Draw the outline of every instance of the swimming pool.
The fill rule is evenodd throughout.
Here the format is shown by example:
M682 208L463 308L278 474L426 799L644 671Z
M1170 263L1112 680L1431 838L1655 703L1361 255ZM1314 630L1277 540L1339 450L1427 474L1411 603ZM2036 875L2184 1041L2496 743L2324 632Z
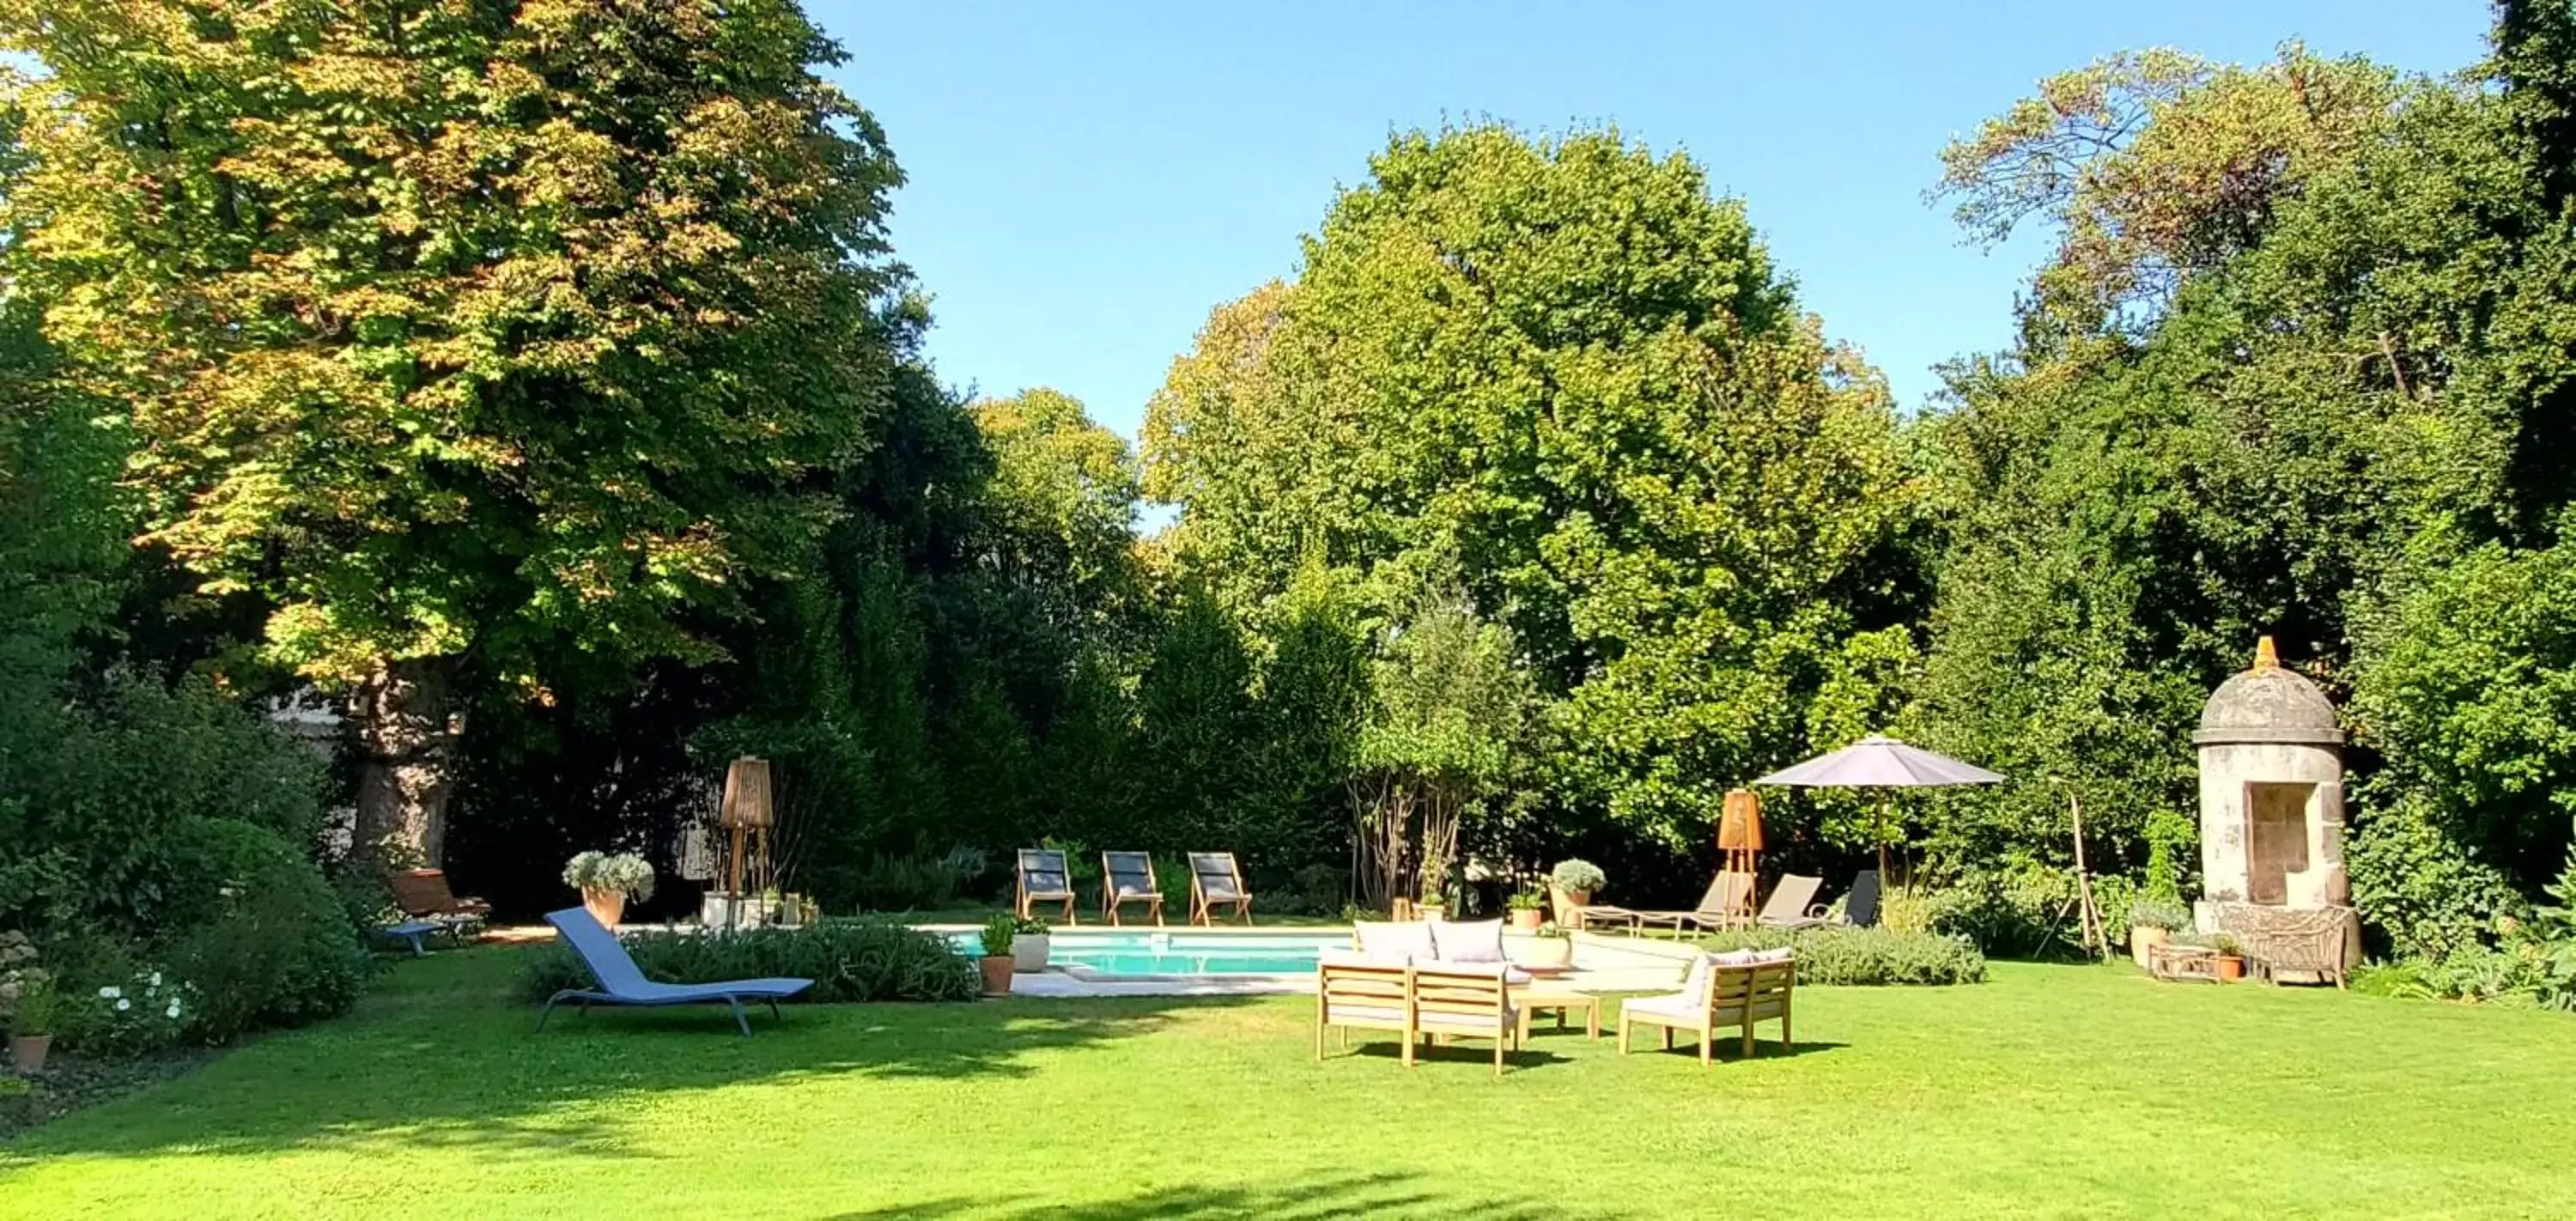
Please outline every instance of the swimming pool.
M1058 928L1051 930L1050 966L1076 975L1117 976L1179 976L1312 974L1322 951L1351 945L1348 931L1306 933L1279 931L1229 933L1182 930ZM981 954L970 933L962 938L961 948L971 955Z

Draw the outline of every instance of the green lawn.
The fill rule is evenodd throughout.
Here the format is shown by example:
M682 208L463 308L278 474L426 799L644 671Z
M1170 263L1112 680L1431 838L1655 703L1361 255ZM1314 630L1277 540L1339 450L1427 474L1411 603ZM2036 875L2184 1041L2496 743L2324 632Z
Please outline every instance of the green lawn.
M1991 984L1955 989L1801 991L1798 1053L1702 1068L1685 1054L1617 1056L1611 1043L1543 1033L1517 1070L1496 1081L1471 1045L1405 1072L1382 1042L1314 1064L1306 998L804 1008L745 1042L717 1011L598 1014L530 1034L533 1009L510 996L517 950L483 949L402 964L350 1020L249 1044L198 1073L59 1121L0 1149L0 1217L1128 1217L1400 1215L1510 1217L2576 1215L2576 1018L2261 987L2158 985L2116 969L1998 965Z

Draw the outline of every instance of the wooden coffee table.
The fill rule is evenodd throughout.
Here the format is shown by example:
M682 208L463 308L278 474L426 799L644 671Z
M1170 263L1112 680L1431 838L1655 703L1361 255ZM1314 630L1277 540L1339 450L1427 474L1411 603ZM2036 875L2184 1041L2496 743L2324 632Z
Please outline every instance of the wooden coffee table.
M1518 1037L1525 1043L1530 1036L1532 1013L1538 1010L1553 1010L1557 1016L1557 1029L1568 1029L1571 1015L1579 1009L1584 1015L1587 1039L1597 1040L1600 1036L1599 998L1591 993L1580 992L1544 980L1513 990L1512 999L1518 1010Z

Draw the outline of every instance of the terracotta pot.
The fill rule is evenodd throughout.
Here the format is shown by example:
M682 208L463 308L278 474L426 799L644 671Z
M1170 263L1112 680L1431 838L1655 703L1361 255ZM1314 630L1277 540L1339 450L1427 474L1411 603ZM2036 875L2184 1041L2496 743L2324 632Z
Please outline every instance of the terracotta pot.
M31 1075L42 1071L48 1056L52 1035L13 1036L9 1041L11 1061L19 1073Z
M2129 932L2130 946L2134 963L2142 969L2149 968L2152 951L2169 943L2170 932L2164 929L2139 926L2133 926Z
M1010 954L984 956L978 960L984 995L988 997L1008 996L1012 989L1012 979L1015 963Z
M584 908L602 925L613 932L621 921L627 895L620 891L585 886L582 890Z
M1546 968L1570 966L1572 954L1572 943L1570 939L1561 937L1538 937L1531 940L1524 965Z
M1545 912L1538 908L1520 909L1516 908L1509 911L1509 927L1516 931L1527 932L1536 931L1545 921Z
M1572 915L1573 910L1589 905L1592 896L1589 890L1571 891L1552 887L1556 919L1560 927L1570 928L1574 926Z
M2217 977L2224 981L2241 980L2246 970L2242 956L2227 955L2219 955L2216 960Z
M1036 973L1044 970L1049 960L1051 951L1051 936L1047 934L1020 934L1014 938L1012 952L1015 973Z

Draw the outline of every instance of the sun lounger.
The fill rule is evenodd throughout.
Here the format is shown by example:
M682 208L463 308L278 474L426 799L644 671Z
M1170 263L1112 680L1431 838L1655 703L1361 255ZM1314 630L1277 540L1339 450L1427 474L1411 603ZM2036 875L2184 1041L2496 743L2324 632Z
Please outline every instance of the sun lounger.
M1767 927L1793 929L1817 927L1824 923L1824 908L1813 902L1822 885L1822 878L1800 875L1783 875L1756 918L1756 924Z
M545 919L552 924L600 985L600 990L561 989L546 1001L537 1027L540 1031L556 1004L575 1002L585 1015L591 1005L656 1007L689 1004L727 1004L744 1038L751 1034L743 1009L744 1000L766 1002L778 1019L778 1002L808 990L814 981L796 978L768 978L696 984L666 984L646 979L618 939L583 908L575 907L547 913Z
M1130 903L1144 903L1156 926L1164 925L1164 898L1159 889L1150 855L1142 852L1103 852L1102 918L1112 924L1119 924L1123 908Z
M1704 931L1744 926L1755 879L1750 874L1722 871L1716 874L1696 908L1687 911L1641 910L1602 906L1581 908L1578 927L1589 927L1596 923L1625 927L1633 933L1654 927L1667 927L1679 933L1686 926Z
M1232 905L1234 917L1248 924L1252 898L1233 853L1188 853L1188 862L1192 876L1192 904L1190 918L1191 924L1213 924L1216 908Z
M1015 873L1016 883L1016 912L1021 919L1034 919L1033 907L1040 903L1061 903L1062 917L1067 924L1078 924L1076 898L1066 857L1062 850L1018 850Z
M435 869L392 871L387 876L387 885L396 907L413 921L431 921L444 927L480 924L489 915L490 905L479 898L459 898L452 893L443 871Z
M1844 905L1843 923L1855 927L1871 927L1877 924L1880 917L1882 892L1880 874L1875 870L1862 870L1857 872Z
M1790 950L1761 951L1737 951L1724 955L1700 955L1695 959L1681 991L1666 995L1631 999L1622 1004L1619 1025L1620 1051L1629 1054L1631 1026L1662 1027L1666 1049L1672 1048L1675 1031L1696 1032L1700 1041L1700 1057L1704 1066L1714 1063L1714 1036L1719 1029L1740 1028L1743 1056L1754 1055L1756 1023L1775 1020L1780 1023L1782 1050L1791 1048L1791 1004L1797 965Z

